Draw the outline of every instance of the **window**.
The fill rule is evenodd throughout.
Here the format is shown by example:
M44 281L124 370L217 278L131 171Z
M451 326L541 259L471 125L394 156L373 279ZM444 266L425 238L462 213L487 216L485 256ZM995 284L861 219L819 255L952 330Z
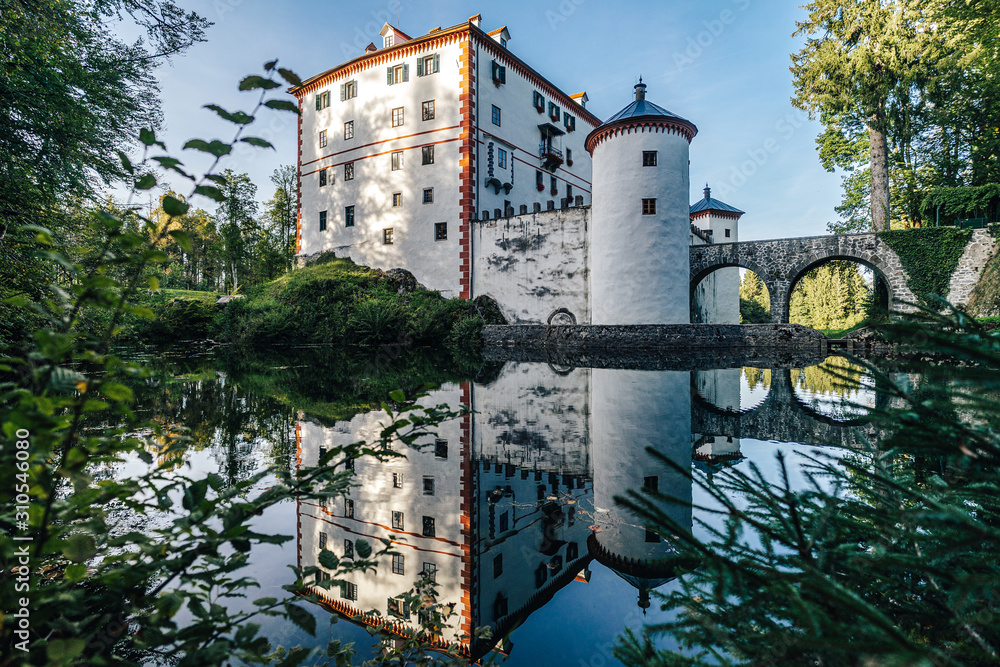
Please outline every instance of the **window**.
M358 594L357 589L357 585L353 583L348 582L344 582L341 587L341 598L349 600L357 600Z
M492 123L497 126L501 126L501 109L493 104L492 109Z
M387 48L393 46L394 42L394 36L391 34L384 36L384 47Z
M403 512L393 511L392 514L392 529L397 530L404 530L404 516Z
M434 164L434 145L422 147L422 164L425 165Z
M535 572L535 577L536 587L539 588L546 582L548 574L548 569L545 563L540 563L538 567Z
M434 237L435 241L447 240L447 222L443 222L439 223L434 223Z
M435 489L434 478L430 477L423 477L423 495L430 496L436 495L434 494Z
M316 574L316 582L326 581L330 580L330 573L323 570L319 570Z
M353 162L349 162L344 164L344 181L353 180L355 173L355 168Z
M327 227L327 211L321 211L319 214L319 231L325 231Z
M544 180L542 171L536 169L536 187L538 191L544 191Z
M567 561L574 560L578 558L579 552L577 543L572 542L567 545L566 556L567 554Z
M505 169L507 168L507 151L504 149L498 148L497 157L497 164L498 168Z
M327 545L327 535L324 531L319 534L319 549L325 549Z
M388 85L392 85L407 82L408 80L408 65L404 64L393 66L387 67L387 81Z
M383 230L383 244L388 245L393 243L393 228L387 228Z
M341 84L341 101L353 98L357 96L357 85L355 79Z
M561 111L560 107L552 102L549 102L549 114L550 118L554 121L559 121L561 116Z
M501 514L499 522L499 532L506 532L509 528L509 512L505 512Z
M327 132L328 131L324 130L319 132L319 147L324 148L327 146L328 142L327 136Z
M345 499L345 518L354 518L354 501L351 499Z
M319 170L319 186L322 187L327 185L328 181L328 173L326 168Z
M403 474L399 472L392 472L393 488L403 488Z
M729 238L731 237L731 230L727 228L727 229L723 230L725 231L724 237Z
M544 97L539 92L535 91L533 93L533 105L536 109L538 113L544 113L545 109L545 101Z
M575 116L571 115L564 111L564 124L568 132L571 132L575 130Z
M493 563L493 577L497 578L502 575L503 567L502 552L494 558Z
M642 166L657 166L657 151L643 151L642 155L643 157Z
M395 574L403 575L405 570L405 560L403 555L399 554L392 554L392 572Z
M344 123L344 139L346 140L353 139L354 135L354 121L352 120Z
M348 539L344 539L344 558L354 558L354 542Z
M316 95L316 110L318 111L330 107L330 91L326 91Z
M425 121L431 120L435 118L435 101L433 100L422 102L422 120Z
M408 615L408 608L404 600L399 599L389 598L387 604L387 610L389 615L401 618L406 618Z
M654 492L658 490L658 476L650 476L644 478L643 487L648 490L654 491Z
M491 66L492 78L495 84L498 86L506 82L505 67L501 65L495 60L493 60Z
M345 227L355 227L355 205L345 207Z
M643 198L642 201L642 215L656 215L656 198Z
M433 54L417 59L417 77L433 74L439 71L439 54Z
M572 204L573 192L572 185L567 183L566 188L566 197Z
M425 537L435 537L436 533L435 528L435 520L433 517L423 516L422 519L422 535Z
M436 564L428 562L423 562L423 573L425 577L429 582L436 583L436 573L437 569Z
M423 191L423 200L422 200L424 204L430 204L434 202L433 188L425 188Z
M402 107L392 109L391 113L392 123L392 127L396 127L404 125L404 108Z
M447 440L437 439L435 442L435 457L439 459L448 459L448 444Z
M508 614L508 602L506 597L502 593L498 593L497 597L494 602L493 608L494 616L494 620L500 619Z
M573 162L572 153L572 149L568 148L566 148L566 162L568 166L572 166Z
M558 194L558 182L556 176L550 176L550 192L553 196Z
M392 207L400 207L401 205L402 197L401 193L392 193Z
M506 48L507 44L507 40L501 37L500 42L500 43L502 47Z
M396 171L402 169L403 163L403 151L396 151L391 153L391 167L392 171Z

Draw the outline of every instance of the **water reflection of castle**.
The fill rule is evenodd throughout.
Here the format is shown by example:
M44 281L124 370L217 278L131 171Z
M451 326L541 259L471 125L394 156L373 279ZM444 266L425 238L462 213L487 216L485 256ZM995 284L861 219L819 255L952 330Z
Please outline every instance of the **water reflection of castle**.
M691 482L671 467L645 453L649 446L683 468L691 467L692 455L714 465L739 455L739 440L691 433L692 372L579 369L561 373L544 364L511 364L491 383L447 387L433 393L425 402L471 405L477 414L443 425L428 447L388 462L363 459L354 463L358 486L347 497L324 506L302 503L298 511L298 559L300 567L316 565L321 548L352 558L355 538L373 541L391 536L398 555L379 563L378 574L350 574L344 586L314 590L332 610L370 625L391 621L394 633L410 635L420 624L398 600L424 571L436 580L440 603L454 603L457 623L440 645L456 645L472 659L483 655L572 580L589 581L592 560L606 566L635 587L639 606L649 606L648 592L676 576L675 548L614 503L613 497L644 486L690 501ZM297 424L299 463L312 466L324 450L360 440L377 441L384 413L374 411L328 428L306 420ZM694 373L694 387L718 406L739 409L739 370ZM494 641L477 644L461 639L483 625L492 627ZM671 516L682 526L691 527L691 509L675 508Z

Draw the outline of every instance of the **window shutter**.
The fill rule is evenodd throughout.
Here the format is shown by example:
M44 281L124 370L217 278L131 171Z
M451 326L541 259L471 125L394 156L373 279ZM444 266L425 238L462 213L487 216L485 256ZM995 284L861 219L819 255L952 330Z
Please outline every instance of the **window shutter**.
M506 83L506 71L504 66L500 66L501 83Z
M435 73L439 72L439 54L434 54L433 57L433 72Z
M393 69L390 65L387 69L387 84L389 85L393 85L394 81L393 76Z
M417 71L416 73L419 78L425 75L424 66L424 57L418 57L417 62Z
M345 101L346 99L346 84L341 84L340 87L340 97L341 101Z
M403 67L403 74L402 81L404 82L408 82L409 80L409 74L408 64L404 64Z
M316 97L315 103L316 109L318 112L321 108L321 94L317 94Z

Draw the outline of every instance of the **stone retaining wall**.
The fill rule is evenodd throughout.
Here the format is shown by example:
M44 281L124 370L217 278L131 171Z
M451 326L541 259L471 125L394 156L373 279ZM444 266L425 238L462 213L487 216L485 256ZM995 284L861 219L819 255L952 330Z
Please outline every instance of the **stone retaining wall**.
M965 305L969 303L973 290L979 282L983 271L996 249L996 240L990 233L988 229L976 229L968 243L951 278L949 292L947 297L948 301L954 304Z
M490 325L483 328L482 338L485 348L543 348L567 350L695 350L718 349L742 350L757 349L794 350L823 352L827 349L828 339L820 332L802 325L784 324L770 324L748 325L678 324L674 325L566 326L520 325Z

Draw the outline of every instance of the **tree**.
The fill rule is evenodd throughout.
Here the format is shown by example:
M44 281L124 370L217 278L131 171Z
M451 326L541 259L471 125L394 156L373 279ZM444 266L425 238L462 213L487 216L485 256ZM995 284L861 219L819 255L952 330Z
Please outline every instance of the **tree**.
M741 323L765 323L770 321L770 299L768 291L756 273L748 270L741 280L739 289L740 307Z
M237 288L241 280L252 283L254 259L257 253L257 245L260 228L256 217L258 206L256 199L256 186L245 173L238 174L227 168L223 173L226 183L221 188L224 199L216 211L217 226L223 243L224 253L225 287L227 291Z
M936 34L923 19L920 9L914 4L900 0L815 0L804 7L810 12L806 20L797 22L796 36L806 36L806 47L792 55L794 92L793 103L813 116L818 112L828 129L836 126L845 144L857 145L859 134L867 133L869 152L871 223L875 231L889 229L889 137L905 138L911 88L918 84L938 55Z
M261 265L259 272L261 280L270 280L291 269L294 255L296 251L296 193L297 179L296 168L292 165L283 165L273 171L271 181L276 187L274 194L265 204L265 210L261 252Z

